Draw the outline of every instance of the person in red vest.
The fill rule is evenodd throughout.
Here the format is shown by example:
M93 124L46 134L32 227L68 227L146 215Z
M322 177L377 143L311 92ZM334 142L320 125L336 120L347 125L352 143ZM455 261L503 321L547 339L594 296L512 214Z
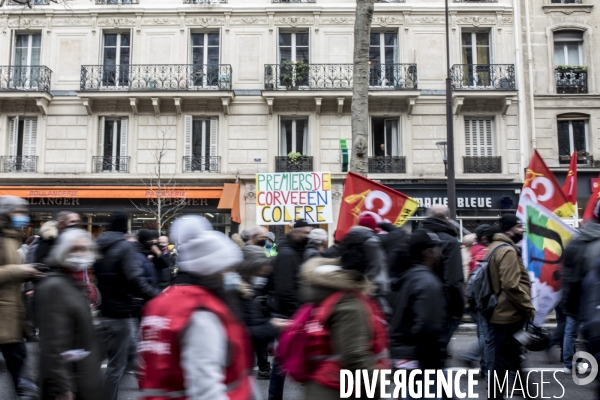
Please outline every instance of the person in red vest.
M179 274L174 283L159 296L147 303L143 311L140 329L141 337L138 347L141 360L139 382L142 399L148 400L207 399L252 400L254 384L250 376L252 365L252 348L246 328L234 311L237 297L229 289L236 287L240 279L233 267L243 260L241 248L223 234L212 230L209 223L200 216L187 216L176 220L171 229L171 237L178 246L178 264Z

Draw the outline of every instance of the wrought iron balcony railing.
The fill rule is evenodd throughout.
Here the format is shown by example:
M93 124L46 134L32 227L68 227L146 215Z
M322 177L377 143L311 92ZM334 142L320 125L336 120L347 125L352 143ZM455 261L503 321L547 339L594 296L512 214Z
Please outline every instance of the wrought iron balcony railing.
M464 163L464 173L502 173L501 156L490 156L488 157L463 157Z
M37 166L37 156L2 156L0 159L0 163L1 171L6 173L11 172L36 172Z
M451 71L452 87L455 90L516 90L515 75L515 69L513 64L483 64L479 65L471 64L452 65Z
M186 173L196 172L219 173L220 171L220 158L222 158L218 156L202 157L183 157L183 172Z
M552 4L583 4L583 0L552 0L551 3Z
M406 2L406 0L374 0L375 3L402 3Z
M49 91L50 87L52 70L45 66L0 66L0 90L9 91Z
M265 90L350 90L353 86L353 64L308 64L308 71L303 74L296 74L295 65L275 64L266 64L265 69ZM374 90L379 89L404 90L417 89L417 64L376 64L371 66L369 80L370 88Z
M272 3L316 3L316 0L272 0Z
M227 0L183 0L183 3L186 4L225 4L229 1Z
M579 94L588 93L587 76L587 69L575 67L575 68L555 68L557 94Z
M139 0L95 0L95 4L100 5L126 5L139 4Z
M577 159L577 164L580 166L587 166L591 167L594 166L594 161L593 156L590 155L584 156L579 155ZM572 155L563 155L559 156L559 164L563 165L567 165L570 164L571 156Z
M406 173L406 158L403 156L377 156L373 157L369 157L368 162L368 173Z
M112 172L128 173L129 161L129 157L125 156L125 157L99 156L93 156L93 167L95 173Z
M28 4L29 3L25 0L10 0L7 5L22 6L27 6ZM50 1L46 0L31 0L30 3L35 6L40 5L48 5Z
M301 156L293 160L287 156L276 156L275 160L276 162L276 172L308 172L313 170L313 156Z
M231 90L232 84L232 69L230 64L187 64L179 65L83 65L81 71L81 91L101 91L106 90L129 91L174 91L227 90Z
M454 2L459 3L496 3L499 1L497 0L454 0Z

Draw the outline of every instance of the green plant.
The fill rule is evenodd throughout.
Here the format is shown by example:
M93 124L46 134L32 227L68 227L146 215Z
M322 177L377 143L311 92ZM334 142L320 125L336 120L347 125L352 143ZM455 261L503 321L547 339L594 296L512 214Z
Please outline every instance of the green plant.
M555 69L562 70L581 69L581 70L586 71L587 71L588 67L586 66L567 65L559 65L555 67L557 68Z
M586 157L590 155L590 153L585 150L581 150L577 151L577 153L578 157Z
M300 83L307 77L309 70L310 66L302 61L295 62L287 60L283 62L280 66L279 80L280 84L284 85L288 89L299 86Z
M302 154L298 152L289 152L287 156L290 162L293 163L297 163L299 158L302 157Z

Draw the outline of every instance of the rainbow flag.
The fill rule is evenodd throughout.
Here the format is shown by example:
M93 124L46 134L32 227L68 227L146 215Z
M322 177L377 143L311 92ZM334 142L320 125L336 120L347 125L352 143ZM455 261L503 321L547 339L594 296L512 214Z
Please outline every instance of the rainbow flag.
M549 210L538 203L534 203L528 199L523 203L524 225L526 232L522 244L523 261L528 271L532 284L531 292L533 304L536 310L536 315L533 323L538 326L544 323L548 315L561 300L561 271L564 250L568 244L575 236L577 232Z

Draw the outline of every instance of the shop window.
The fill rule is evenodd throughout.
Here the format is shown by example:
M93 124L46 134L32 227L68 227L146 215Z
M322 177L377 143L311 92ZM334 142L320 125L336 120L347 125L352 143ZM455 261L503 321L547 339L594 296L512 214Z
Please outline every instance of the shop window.
M583 164L591 164L591 155L589 154L588 129L588 117L584 115L573 114L569 115L559 116L557 123L558 133L558 138L559 160L561 164L569 164L571 156L574 152L578 152L578 163Z
M372 118L372 143L373 155L377 157L395 157L400 156L400 136L398 126L399 126L398 119L378 118Z
M128 118L111 118L101 117L99 125L98 146L98 156L95 163L96 172L107 172L111 171L122 172L128 172L128 160L129 160L127 147L128 145Z
M282 117L280 127L280 156L287 156L291 153L298 153L301 155L307 155L308 151L308 119L283 119Z
M184 149L184 172L219 172L218 141L218 117L206 118L195 118L190 115L185 116Z

